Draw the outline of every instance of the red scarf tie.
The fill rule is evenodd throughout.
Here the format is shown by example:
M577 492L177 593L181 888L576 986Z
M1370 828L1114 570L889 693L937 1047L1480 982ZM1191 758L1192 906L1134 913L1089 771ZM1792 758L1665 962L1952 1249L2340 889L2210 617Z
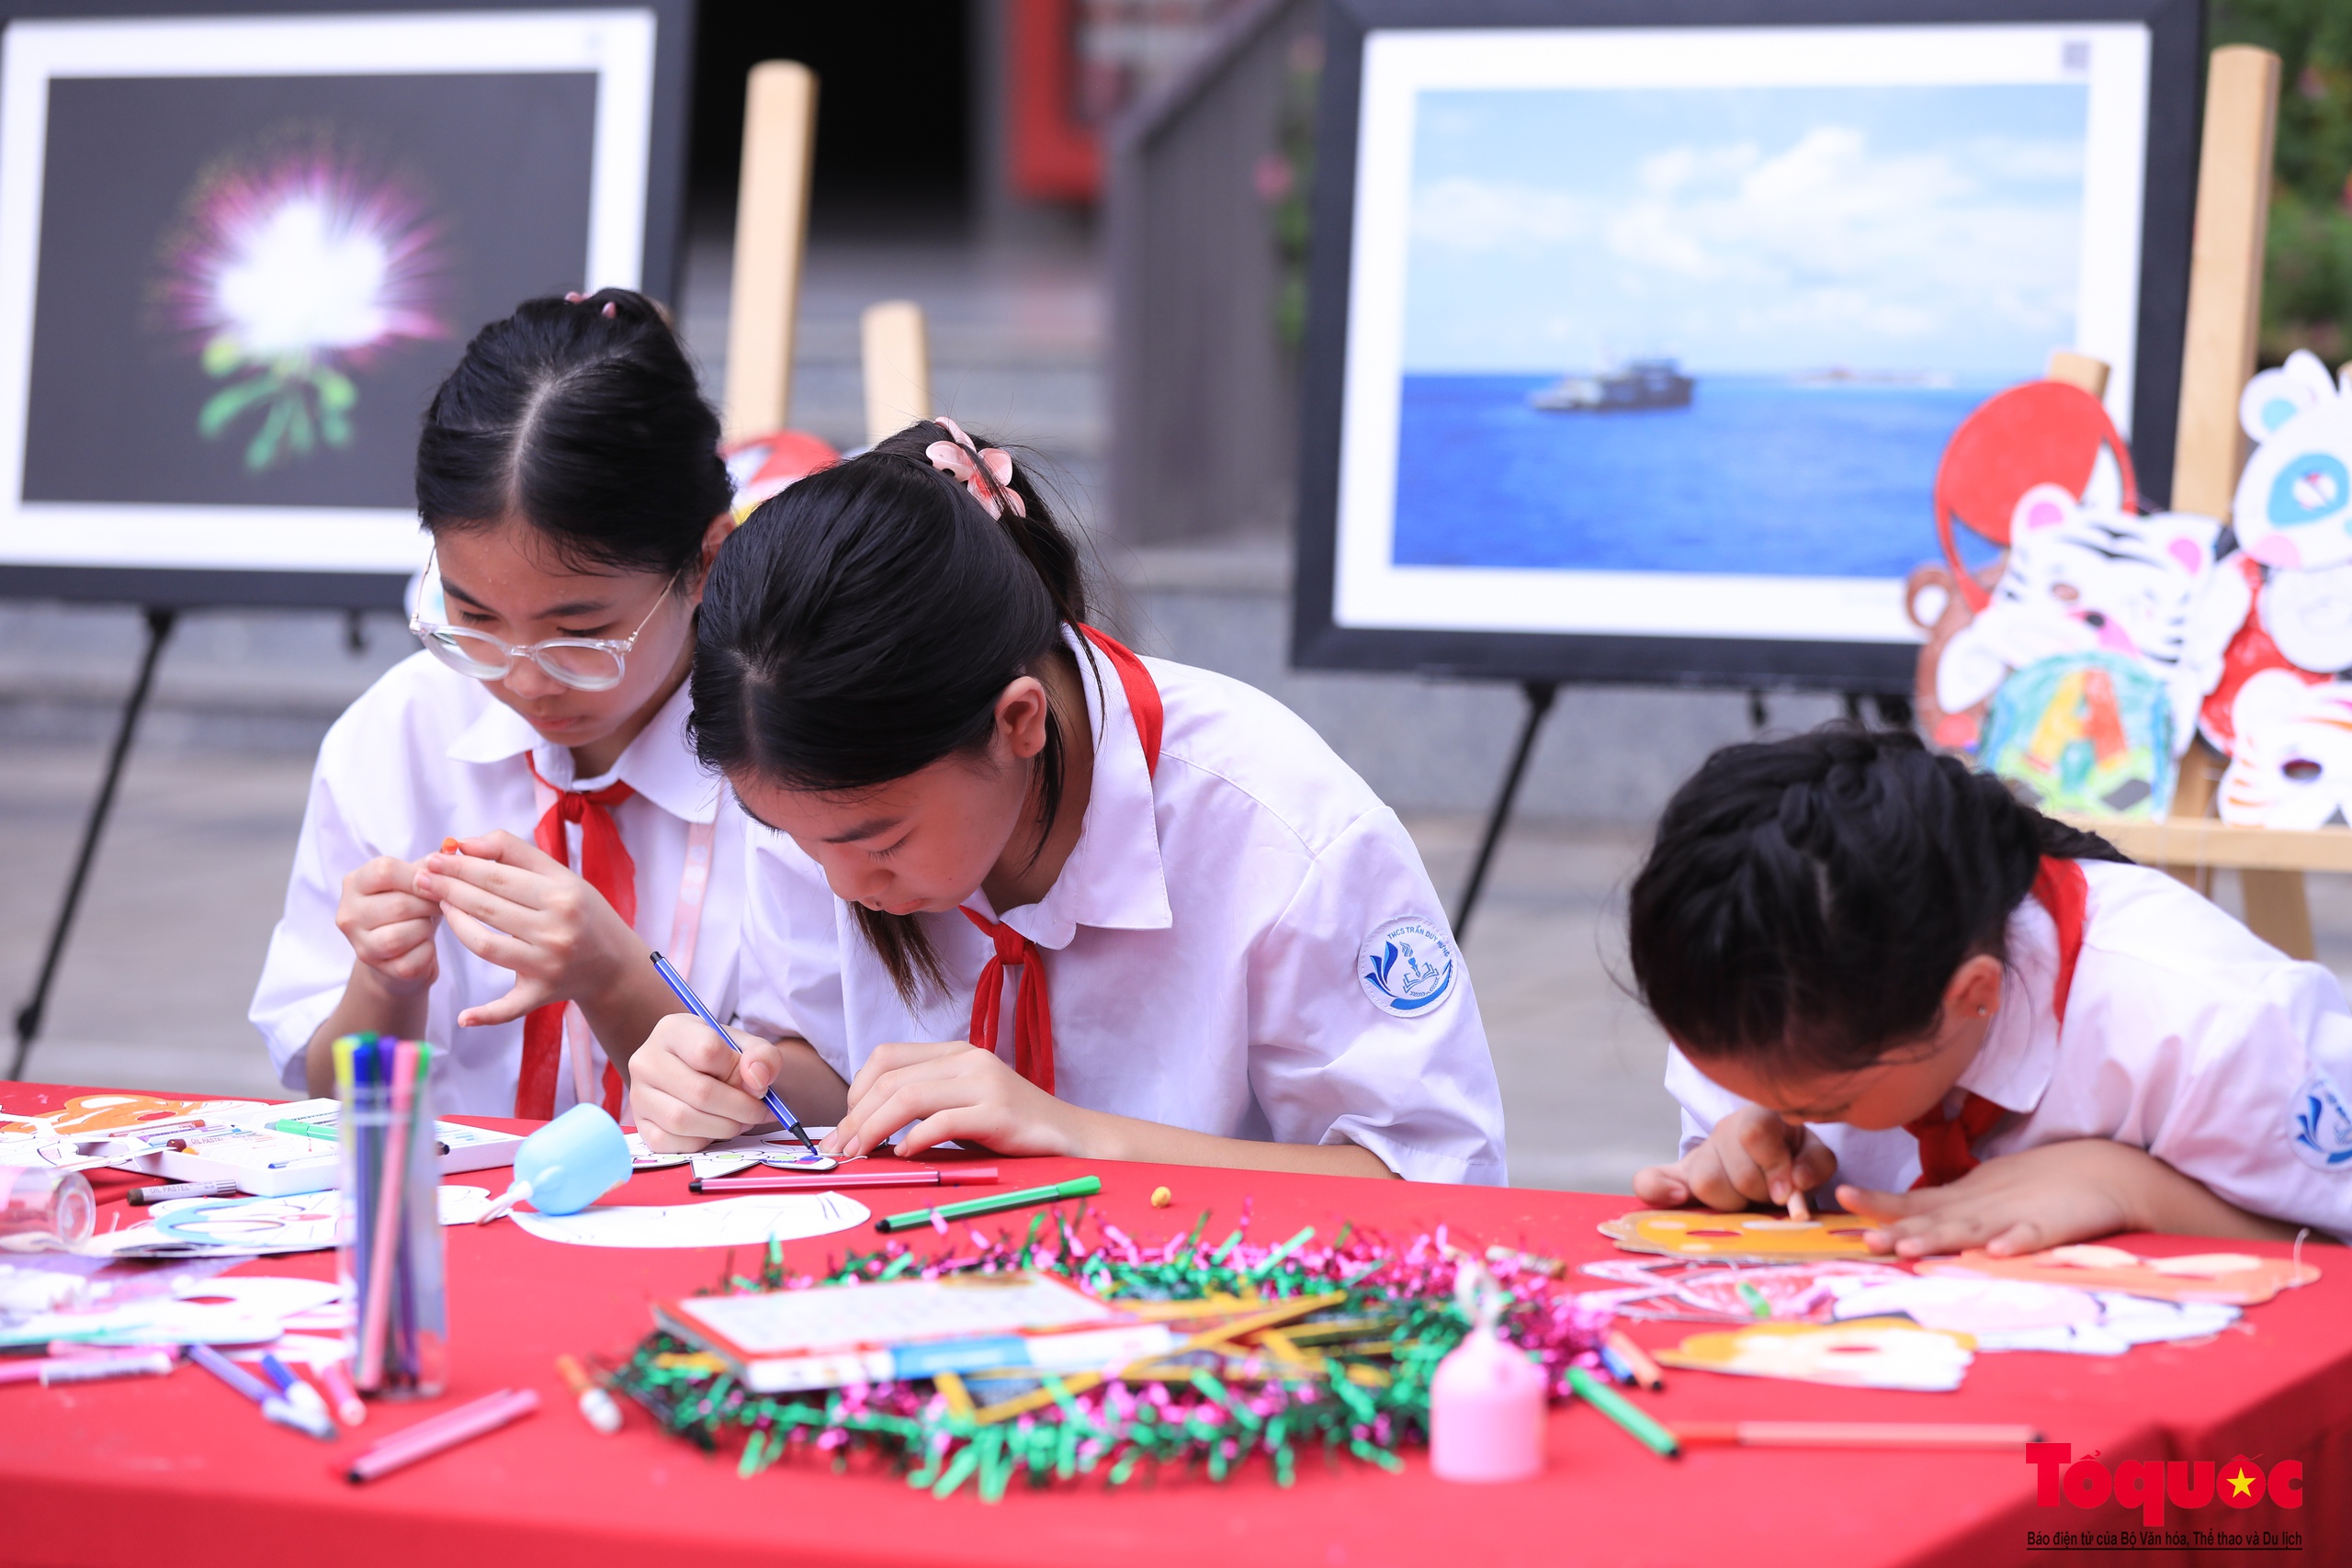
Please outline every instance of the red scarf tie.
M1940 1106L1905 1126L1917 1140L1922 1171L1913 1189L1941 1186L1966 1175L1980 1163L1971 1146L1987 1134L2006 1112L2002 1107L1969 1090L1957 1115L1948 1115ZM2088 885L2079 863L2074 860L2044 857L2032 891L2056 924L2060 962L2053 992L2053 1013L2062 1025L2084 936Z
M634 791L624 783L593 792L560 791L537 822L534 836L537 848L560 863L570 864L566 824L581 824L581 874L608 903L625 924L634 928L637 910L636 868L608 809L633 796ZM513 1114L518 1119L550 1120L560 1070L566 1002L551 1002L533 1010L525 1019L524 1048ZM623 1088L617 1069L607 1060L604 1077L604 1109L617 1117ZM534 780L546 784L526 758Z
M1013 1064L1018 1074L1051 1095L1055 1091L1054 1045L1049 998L1042 953L1034 942L1001 922L991 921L967 907L960 912L994 942L995 953L984 966L976 987L968 1037L974 1047L996 1052L1006 969L1021 969L1015 1001ZM1091 626L1080 626L1083 636L1108 660L1119 676L1144 752L1148 776L1155 776L1164 726L1164 709L1155 682L1139 658L1123 645Z

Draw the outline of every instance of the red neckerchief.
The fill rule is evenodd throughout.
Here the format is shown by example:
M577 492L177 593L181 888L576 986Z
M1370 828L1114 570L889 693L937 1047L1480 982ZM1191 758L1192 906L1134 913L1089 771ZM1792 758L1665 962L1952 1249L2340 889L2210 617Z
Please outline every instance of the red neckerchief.
M631 797L635 793L628 784L616 784L591 793L560 790L537 824L534 836L537 847L558 862L570 864L566 824L577 821L582 827L581 875L605 899L625 924L634 928L637 904L636 868L608 809ZM561 1060L566 1003L559 1000L534 1009L525 1019L523 1053L513 1113L517 1119L551 1120ZM623 1088L617 1069L607 1061L603 1084L605 1109L617 1118ZM527 755L526 760L534 779L545 784Z
M1957 1115L1948 1115L1941 1107L1905 1125L1917 1140L1922 1171L1913 1189L1941 1186L1968 1174L1980 1163L1972 1148L2005 1114L2004 1108L1969 1090ZM2087 898L2087 878L2075 860L2043 857L2032 891L2054 921L2058 936L2059 965L2053 993L2053 1013L2062 1025L2084 936Z
M1051 1095L1055 1089L1054 1045L1047 983L1041 953L1031 940L1003 923L989 920L967 907L960 912L994 942L995 952L983 969L976 987L967 1039L974 1046L994 1053L998 1043L1002 990L1008 967L1023 972L1014 1006L1014 1066L1021 1076ZM1091 626L1080 626L1081 634L1107 659L1119 676L1143 750L1148 775L1155 776L1164 726L1164 709L1155 682L1139 658L1117 641Z

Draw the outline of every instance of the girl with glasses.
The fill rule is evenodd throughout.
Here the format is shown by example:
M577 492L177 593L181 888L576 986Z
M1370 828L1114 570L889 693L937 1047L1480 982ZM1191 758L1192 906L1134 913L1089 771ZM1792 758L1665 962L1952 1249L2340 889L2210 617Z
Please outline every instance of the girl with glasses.
M419 513L434 544L410 626L424 649L388 673L337 722L322 743L288 896L251 1011L290 1091L332 1092L331 1042L353 1031L429 1038L452 1052L442 1110L545 1118L582 1100L621 1112L627 1051L676 1006L646 956L658 946L716 1008L732 1008L743 858L741 819L695 759L685 734L694 614L707 565L732 522L717 421L673 332L651 301L626 290L533 300L480 333L426 411L416 470Z

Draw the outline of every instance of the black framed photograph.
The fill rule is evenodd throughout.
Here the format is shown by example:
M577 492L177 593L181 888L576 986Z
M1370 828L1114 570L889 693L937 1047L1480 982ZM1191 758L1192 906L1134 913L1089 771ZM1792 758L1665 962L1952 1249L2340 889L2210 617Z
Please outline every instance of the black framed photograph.
M1308 333L1294 657L1300 665L1557 679L1905 691L1921 635L1903 611L1903 579L1939 555L1930 493L1942 446L1973 407L2070 349L2110 367L2106 406L2157 491L2169 469L2193 205L2201 22L2191 0L1956 7L1910 5L1757 6L1692 0L1483 4L1480 0L1334 0L1329 6Z
M527 297L567 290L669 286L681 147L673 134L656 176L657 66L664 28L684 32L681 4L624 7L11 19L0 39L0 591L167 602L397 604L401 583L424 562L412 479L418 416L474 331Z

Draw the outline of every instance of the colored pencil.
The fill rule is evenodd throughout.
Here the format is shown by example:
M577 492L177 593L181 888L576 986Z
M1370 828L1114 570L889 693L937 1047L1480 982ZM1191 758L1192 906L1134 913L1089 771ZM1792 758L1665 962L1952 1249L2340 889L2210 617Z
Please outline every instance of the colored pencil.
M237 1195L240 1190L233 1179L158 1185L134 1188L128 1196L128 1202L134 1206L146 1206L183 1198L229 1197Z
M1668 1459L1679 1457L1679 1446L1676 1435L1584 1368L1572 1365L1566 1369L1566 1378L1575 1393L1593 1408L1652 1450Z
M658 951L650 954L653 966L675 995L739 1056L743 1053L728 1030L718 1021L687 983ZM762 1095L763 1101L780 1124L813 1154L820 1152L801 1123L771 1085Z
M536 1412L541 1404L536 1390L503 1390L392 1434L354 1458L345 1471L346 1479L356 1485L435 1455Z
M358 1233L368 1239L370 1254L369 1277L358 1321L357 1384L365 1390L380 1386L389 1330L393 1258L402 1220L403 1180L417 1058L415 1043L402 1040L393 1046L390 1077L391 1117L385 1133L381 1186L376 1213L372 1215L373 1235L364 1229Z
M322 1424L290 1403L274 1388L232 1363L208 1344L189 1344L187 1348L188 1359L210 1372L238 1393L259 1405L266 1419L324 1440L332 1440L336 1434L331 1422Z
M1679 1422L1669 1428L1681 1446L1735 1446L1799 1448L1850 1448L1926 1450L2015 1450L2040 1439L2040 1432L2030 1425L1781 1421Z
M817 1172L774 1171L770 1173L695 1179L689 1181L690 1190L708 1194L818 1190L892 1187L993 1185L1000 1179L997 1167L954 1166L899 1170L884 1168L855 1171Z
M874 1228L884 1235L914 1228L943 1221L975 1216L1095 1194L1102 1190L1100 1179L1091 1175L1058 1183L971 1200L892 1215L876 1222Z
M1606 1342L1629 1367L1636 1382L1645 1389L1655 1392L1664 1388L1662 1373L1657 1363L1623 1331L1612 1329L1607 1334Z

